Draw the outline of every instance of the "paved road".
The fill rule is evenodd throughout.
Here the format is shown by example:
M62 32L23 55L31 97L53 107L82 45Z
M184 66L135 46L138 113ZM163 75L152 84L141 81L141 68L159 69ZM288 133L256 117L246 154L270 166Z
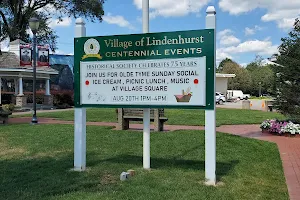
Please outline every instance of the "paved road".
M70 109L61 109L47 110L37 110L37 113L44 113L55 112L66 111L71 110L75 110L72 108L68 108ZM27 111L29 112L15 112L11 114L13 115L19 115L28 114L32 114L32 111Z
M242 109L242 103L243 101L242 100L234 103L232 102L227 102L223 104L225 105L217 105L217 107L225 108ZM263 110L264 108L262 107L263 101L264 100L250 100L251 109L254 110Z
M235 103L227 102L222 105L217 105L217 107L224 108L241 109L242 109L242 100ZM254 110L262 110L262 105L263 101L261 100L250 100L251 106L252 104L251 109ZM74 109L72 108L68 109L64 109L46 110L37 110L37 113L52 112L56 112L72 110ZM32 111L27 111L29 112L16 112L11 115L29 114L32 114Z

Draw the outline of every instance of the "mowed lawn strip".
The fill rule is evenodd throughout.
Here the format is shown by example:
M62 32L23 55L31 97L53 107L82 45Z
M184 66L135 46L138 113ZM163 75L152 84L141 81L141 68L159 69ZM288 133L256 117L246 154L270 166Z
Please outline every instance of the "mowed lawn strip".
M263 121L267 119L271 119L275 118L280 119L284 119L284 116L278 113L272 112L266 112L254 110L229 109L221 108L217 108L217 126L223 125L250 124L259 124ZM204 125L204 121L205 117L204 110L188 109L165 109L165 115L168 119L166 124L175 125ZM117 116L116 109L106 108L88 108L87 111L87 121L96 122L117 122ZM67 120L69 121L74 120L74 110L69 110L67 111L38 113L38 117L56 118L62 120ZM16 115L13 117L26 116L32 116L30 115Z
M142 170L142 132L132 131L115 131L108 127L87 126L87 172L75 172L71 170L73 163L73 135L74 127L70 125L10 125L1 127L0 136L0 193L1 199L15 200L20 199L57 199L61 200L86 199L167 199L225 199L259 199L264 200L269 199L288 200L288 194L279 153L275 144L221 133L217 133L217 178L222 184L217 187L208 187L203 184L204 176L204 133L200 131L179 131L163 133L151 133L151 171ZM130 169L136 170L136 175L126 182L120 182L119 177L121 172Z

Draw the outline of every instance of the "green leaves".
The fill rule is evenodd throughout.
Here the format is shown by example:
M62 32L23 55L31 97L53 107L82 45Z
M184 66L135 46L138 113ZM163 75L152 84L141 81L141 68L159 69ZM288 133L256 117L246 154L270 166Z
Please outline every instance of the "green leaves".
M259 88L261 87L262 93L272 93L274 85L274 79L275 75L273 70L270 65L265 66L261 64L262 59L260 56L256 56L256 59L252 62L245 68L228 58L224 59L220 64L218 68L218 72L230 74L235 74L236 76L235 78L229 79L228 84L228 89L232 89L241 90L245 93L249 93L253 96L259 96Z
M231 79L229 79L228 84L228 89L236 89L244 91L244 92L249 91L251 82L251 77L248 71L244 68L243 68L235 62L230 59L226 58L221 63L220 62L219 69L221 73L230 74L235 74L236 76L235 78Z
M21 0L17 1L7 0L0 0L0 42L8 37L12 41L16 39L20 39L26 42L31 42L30 36L27 31L29 28L28 24L28 20L32 17L36 17L40 19L40 27L38 33L38 41L42 44L49 44L51 49L55 51L57 43L56 42L58 37L53 29L49 25L49 21L53 18L57 18L61 20L63 16L64 17L83 17L91 20L92 21L97 21L101 22L104 14L103 8L104 0L72 0L68 1L64 0L41 0L29 1Z
M283 66L275 66L274 69L277 75L276 80L276 92L277 90L276 106L282 113L296 120L300 120L300 86L299 88L300 82L300 23L299 19L296 19L294 25L294 29L289 33L287 37L281 39L282 43L279 48L280 56L279 54L277 61Z

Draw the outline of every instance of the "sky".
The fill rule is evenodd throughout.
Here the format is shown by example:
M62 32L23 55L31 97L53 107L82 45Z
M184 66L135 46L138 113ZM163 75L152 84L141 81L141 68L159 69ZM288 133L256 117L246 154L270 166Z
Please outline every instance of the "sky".
M150 21L149 32L163 32L185 30L205 29L205 22L206 10L208 6L215 6L217 14L217 63L226 58L230 58L243 66L254 60L256 55L260 55L264 58L268 58L273 54L278 52L278 47L281 43L281 38L286 36L293 26L296 17L300 17L300 0L287 0L283 1L275 0L149 0L150 4ZM105 16L102 23L97 22L93 23L86 19L86 24L87 36L95 36L142 33L142 0L107 0L104 5ZM59 23L55 18L49 21L50 26L55 29L59 37L57 54L74 54L74 48L73 41L74 35L75 19L65 17L63 21Z

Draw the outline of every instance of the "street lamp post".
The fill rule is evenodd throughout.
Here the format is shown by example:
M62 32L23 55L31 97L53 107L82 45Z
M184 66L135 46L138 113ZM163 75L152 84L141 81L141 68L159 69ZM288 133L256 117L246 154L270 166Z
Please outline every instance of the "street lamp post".
M262 94L261 93L261 82L259 82L259 96L260 98Z
M32 124L37 124L38 122L38 120L36 114L36 58L37 60L36 52L36 48L37 44L36 39L36 35L39 25L39 20L36 18L30 18L29 21L29 26L33 34L33 111Z

